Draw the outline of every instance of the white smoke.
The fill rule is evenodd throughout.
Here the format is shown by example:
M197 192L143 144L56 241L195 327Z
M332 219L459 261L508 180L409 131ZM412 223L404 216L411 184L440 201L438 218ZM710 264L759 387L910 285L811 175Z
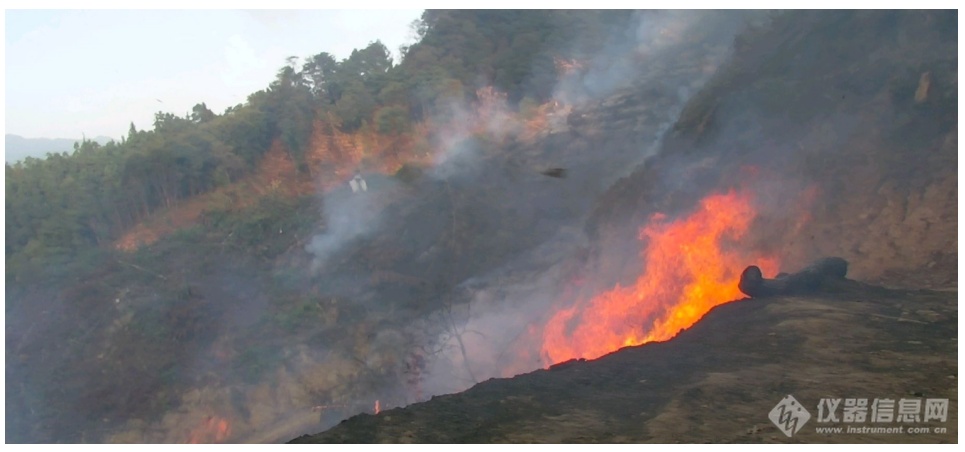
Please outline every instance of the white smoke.
M441 346L423 381L427 394L443 394L461 391L489 378L506 377L538 369L546 364L540 358L541 336L537 333L563 292L563 287L572 276L574 256L588 242L581 230L562 227L559 232L522 257L484 276L475 277L462 283L463 303L448 307L449 312L438 317L447 324L436 340ZM632 86L658 87L661 98L669 100L657 116L646 125L647 137L635 143L639 148L637 164L656 153L686 104L713 74L713 70L729 56L733 38L745 24L745 17L710 12L638 12L632 27L621 34L632 37L632 43L615 43L591 60L582 71L564 77L554 91L556 100L585 107L598 107L601 100L606 104ZM475 148L453 140L453 147L436 169L438 174L448 178L458 173L452 169L472 166ZM636 165L629 163L606 177L599 190L603 191L617 180L633 171ZM452 137L467 138L469 125L456 121L464 127L455 129ZM678 57L682 51L697 57L697 61L681 61ZM511 130L511 125L493 121L499 132ZM667 79L668 73L677 73L679 77ZM470 116L455 114L461 120ZM696 34L700 39L689 39Z
M323 232L312 237L310 242L304 249L313 255L311 271L315 273L327 262L332 255L356 240L377 231L381 223L381 214L384 201L382 194L386 191L395 189L391 181L385 180L378 189L366 186L366 190L353 191L348 183L326 194L322 199L325 228Z

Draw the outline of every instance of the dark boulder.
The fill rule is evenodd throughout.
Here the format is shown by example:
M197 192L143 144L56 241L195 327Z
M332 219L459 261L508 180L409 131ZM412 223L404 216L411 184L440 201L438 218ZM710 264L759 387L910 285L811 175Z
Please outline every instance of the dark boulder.
M764 278L759 267L755 266L748 266L742 273L738 286L741 292L751 297L761 297L777 295L788 295L814 293L823 290L829 281L843 280L847 273L848 263L845 259L838 257L829 257L818 260L799 272L791 274L782 273L772 280Z

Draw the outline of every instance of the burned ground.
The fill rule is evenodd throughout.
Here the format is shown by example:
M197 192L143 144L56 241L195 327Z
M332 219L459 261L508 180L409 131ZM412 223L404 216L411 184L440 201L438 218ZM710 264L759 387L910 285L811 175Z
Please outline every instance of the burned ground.
M716 308L692 328L669 341L627 348L593 361L571 361L514 378L488 380L463 393L436 397L430 401L380 413L359 415L324 433L296 438L293 443L337 442L346 443L392 443L585 442L589 443L798 442L915 442L944 443L957 442L957 313L956 292L893 290L846 280L824 295L742 300ZM912 435L827 435L816 432L815 427L854 425L880 426L885 424L817 423L817 403L820 398L949 398L948 422L931 421L918 426L947 427L948 434ZM768 421L767 413L788 393L800 401L815 417L790 440Z

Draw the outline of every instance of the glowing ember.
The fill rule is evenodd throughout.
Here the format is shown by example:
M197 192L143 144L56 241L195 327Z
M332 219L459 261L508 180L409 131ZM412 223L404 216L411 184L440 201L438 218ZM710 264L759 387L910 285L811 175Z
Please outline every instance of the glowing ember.
M374 412L375 414L379 414L381 410L380 409L380 404L379 400L376 400L375 403L374 408Z
M341 404L329 404L325 405L317 405L312 407L310 411L317 412L332 409L336 409L347 408L347 405Z
M583 69L587 66L583 61L572 59L554 58L554 63L558 74L569 74L574 73Z
M728 242L735 242L743 236L756 215L748 194L732 192L707 196L689 217L670 222L661 214L655 214L648 225L641 229L639 238L647 242L641 256L643 263L642 273L634 285L627 287L618 286L587 301L557 312L549 321L543 331L543 359L548 365L575 358L593 359L623 347L670 339L680 331L694 324L713 307L743 297L737 287L740 273L748 263L756 263L766 275L774 275L779 267L776 259L728 248Z
M194 444L205 443L217 443L224 442L231 434L230 424L226 419L216 416L208 416L200 425L192 430L189 435L188 443Z
M559 101L553 101L542 104L533 111L529 112L529 118L524 120L521 138L525 141L531 141L544 133L549 133L565 124L566 118L572 110L572 106L560 103Z

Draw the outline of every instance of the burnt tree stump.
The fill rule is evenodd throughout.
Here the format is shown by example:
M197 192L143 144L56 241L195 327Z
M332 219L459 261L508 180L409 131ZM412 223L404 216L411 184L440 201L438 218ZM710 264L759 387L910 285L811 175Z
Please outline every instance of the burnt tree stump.
M738 287L741 292L751 297L762 297L778 295L789 295L813 293L821 290L827 282L844 279L847 273L848 263L845 259L838 257L829 257L818 260L799 272L791 274L782 273L773 279L764 279L759 266L749 266L742 273Z

